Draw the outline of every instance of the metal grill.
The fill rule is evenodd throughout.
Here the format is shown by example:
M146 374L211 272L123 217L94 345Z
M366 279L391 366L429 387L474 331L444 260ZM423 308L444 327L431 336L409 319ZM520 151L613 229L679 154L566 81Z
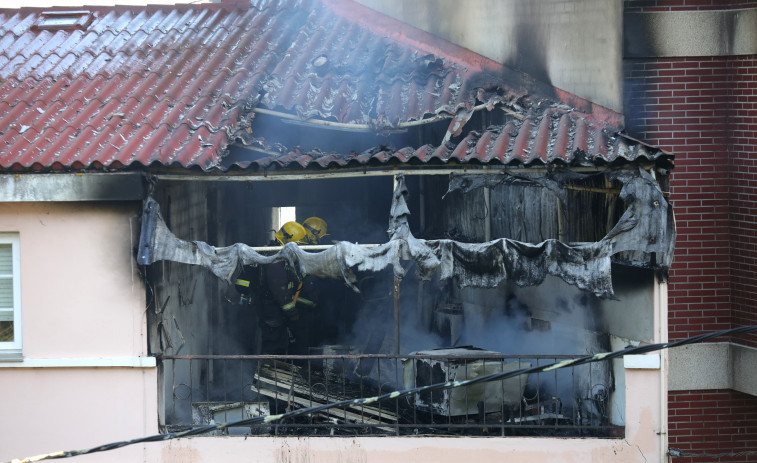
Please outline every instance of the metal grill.
M176 431L209 424L236 421L250 417L280 414L294 409L382 394L396 390L448 381L469 379L486 374L548 364L576 356L504 356L497 353L440 351L433 355L426 352L400 356L379 354L363 355L344 353L328 355L289 356L233 355L161 356L159 360L164 431ZM591 364L464 387L430 391L403 398L327 410L287 420L261 425L228 428L222 433L233 435L376 435L573 436L614 437L623 435L623 427L609 424L609 404L612 381L601 364Z

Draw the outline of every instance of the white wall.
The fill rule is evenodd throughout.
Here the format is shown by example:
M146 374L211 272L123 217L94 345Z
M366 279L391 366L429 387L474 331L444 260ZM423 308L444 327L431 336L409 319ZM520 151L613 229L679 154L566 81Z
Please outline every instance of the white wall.
M356 0L360 3L494 60L525 72L540 80L616 111L622 110L621 65L622 31L622 2L600 0Z

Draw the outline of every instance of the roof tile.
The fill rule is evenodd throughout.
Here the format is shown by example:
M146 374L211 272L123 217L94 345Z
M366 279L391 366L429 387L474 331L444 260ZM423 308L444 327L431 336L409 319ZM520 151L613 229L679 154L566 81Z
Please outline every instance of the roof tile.
M292 113L304 117L384 128L441 114L450 117L483 102L520 103L529 90L502 66L346 0L262 0L251 3L129 7L88 7L94 19L87 29L48 31L31 29L46 9L0 10L0 169L94 166L112 167L157 164L221 168L228 143L244 133L252 105ZM463 143L455 149L445 146L366 154L334 155L295 152L257 163L280 166L337 165L345 163L432 161L456 158L463 162L549 161L579 147L609 158L620 152L635 156L637 151L626 146L614 150L601 124L583 127L584 116L561 114L559 118L526 121ZM470 84L483 72L500 76L501 93L494 98ZM548 89L550 96L559 99L563 93Z

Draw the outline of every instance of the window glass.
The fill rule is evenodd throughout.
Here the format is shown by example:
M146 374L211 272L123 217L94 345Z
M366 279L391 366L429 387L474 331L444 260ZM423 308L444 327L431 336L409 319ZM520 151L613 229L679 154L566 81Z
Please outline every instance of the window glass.
M12 264L12 244L0 244L0 276L12 276L13 271Z
M13 321L0 321L0 342L13 341L14 337L13 330Z
M14 300L13 295L13 278L0 276L0 310L7 309L13 309L13 304ZM0 320L2 317L0 315Z
M19 239L17 234L5 233L0 233L0 361L19 358L21 353L21 323L20 300L19 261Z

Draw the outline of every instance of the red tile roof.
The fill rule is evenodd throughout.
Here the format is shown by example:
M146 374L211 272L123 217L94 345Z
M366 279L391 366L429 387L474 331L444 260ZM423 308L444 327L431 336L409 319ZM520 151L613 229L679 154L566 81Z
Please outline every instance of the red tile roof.
M611 133L619 128L620 115L533 80L499 64L347 0L263 0L247 3L133 7L83 7L91 22L70 29L48 30L39 27L49 9L0 10L0 169L110 168L157 163L164 165L199 166L206 170L221 166L228 144L251 138L255 106L321 119L386 128L436 115L462 116L476 104L496 102L517 108L545 98L593 113L585 118L603 121ZM482 84L495 91L482 92Z

